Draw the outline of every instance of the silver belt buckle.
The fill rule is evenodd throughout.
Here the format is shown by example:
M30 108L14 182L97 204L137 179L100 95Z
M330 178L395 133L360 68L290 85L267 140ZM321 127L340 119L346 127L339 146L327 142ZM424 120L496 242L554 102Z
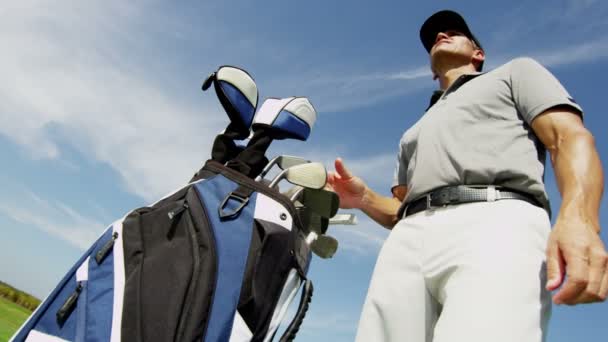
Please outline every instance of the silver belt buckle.
M430 192L427 196L426 194L426 202L427 206L426 209L429 210L427 209L432 209L433 207L431 203L431 194Z
M486 188L486 201L489 202L493 202L499 199L500 199L500 194L499 192L494 185L491 185Z

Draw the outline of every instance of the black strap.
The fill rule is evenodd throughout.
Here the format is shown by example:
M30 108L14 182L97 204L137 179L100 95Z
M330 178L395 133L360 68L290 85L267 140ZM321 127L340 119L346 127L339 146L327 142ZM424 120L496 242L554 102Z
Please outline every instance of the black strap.
M290 342L294 340L297 333L304 319L310 303L313 293L313 285L311 280L307 279L304 284L302 294L299 305L298 310L292 321L287 328L281 338L279 342Z
M233 122L230 122L223 133L217 135L212 148L212 159L223 164L236 157L244 148L236 145L235 140L242 140L248 137L249 131L243 131L242 128Z
M270 128L258 127L244 150L239 153L235 158L227 163L226 166L238 171L253 179L258 176L269 162L265 155L265 154L273 139Z

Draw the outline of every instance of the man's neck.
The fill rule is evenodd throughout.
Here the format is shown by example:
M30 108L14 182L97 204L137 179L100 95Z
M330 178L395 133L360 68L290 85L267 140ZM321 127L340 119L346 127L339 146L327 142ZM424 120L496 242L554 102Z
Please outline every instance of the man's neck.
M471 64L453 68L451 68L437 75L438 80L439 78L440 89L445 90L449 88L459 77L463 75L476 73L475 67Z

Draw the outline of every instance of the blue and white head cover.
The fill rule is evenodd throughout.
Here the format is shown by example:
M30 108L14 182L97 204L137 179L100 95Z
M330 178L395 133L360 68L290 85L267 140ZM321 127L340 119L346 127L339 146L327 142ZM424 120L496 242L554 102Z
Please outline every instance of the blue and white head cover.
M203 84L202 89L207 90L213 82L218 97L221 103L228 115L232 123L242 132L249 131L256 111L259 96L257 86L251 76L245 70L231 66L222 66L208 77Z
M296 139L304 141L308 139L317 116L316 111L310 102L306 97L290 97L282 99L270 98L266 99L258 111L252 123L252 129L255 131L258 126L270 127L273 134L273 139Z

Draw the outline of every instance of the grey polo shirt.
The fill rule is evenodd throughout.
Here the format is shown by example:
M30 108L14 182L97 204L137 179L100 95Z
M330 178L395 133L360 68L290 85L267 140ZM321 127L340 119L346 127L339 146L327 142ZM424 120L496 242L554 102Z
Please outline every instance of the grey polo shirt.
M436 188L452 185L497 185L532 194L550 214L549 200L544 187L544 173L546 150L529 126L536 116L557 105L569 105L582 114L581 108L552 74L531 58L518 58L484 74L465 75L451 86L401 138L393 185L405 185L408 189L406 203Z

